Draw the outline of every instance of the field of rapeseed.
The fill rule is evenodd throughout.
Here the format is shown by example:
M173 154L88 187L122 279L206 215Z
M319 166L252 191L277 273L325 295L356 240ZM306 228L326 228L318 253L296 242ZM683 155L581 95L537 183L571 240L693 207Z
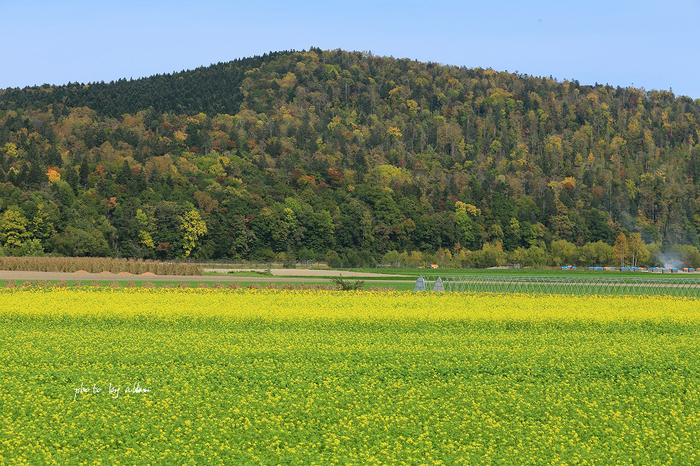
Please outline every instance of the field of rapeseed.
M186 289L46 289L0 290L0 464L396 464L698 464L700 460L700 301L680 298L598 297L359 292Z

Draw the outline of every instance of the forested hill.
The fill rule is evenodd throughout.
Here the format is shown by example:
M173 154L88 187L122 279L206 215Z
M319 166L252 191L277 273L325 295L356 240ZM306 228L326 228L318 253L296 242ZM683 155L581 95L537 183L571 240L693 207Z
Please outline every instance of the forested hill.
M468 69L353 52L312 50L305 52L282 52L137 80L0 90L0 245L6 254L44 253L172 258L190 255L201 258L296 259L326 258L353 265L402 256L421 261L419 251L468 265L490 265L508 260L534 263L570 261L589 263L609 260L610 246L624 233L632 251L641 236L652 256L674 245L700 244L700 101L662 91L595 86L483 69Z
M4 110L45 108L50 104L62 104L68 107L88 107L105 116L119 117L125 114L134 114L142 110L151 108L158 113L166 112L171 113L196 114L201 112L213 115L220 113L236 115L243 97L240 88L248 70L264 66L287 52L274 52L263 56L241 59L177 73L156 75L146 78L134 80L121 79L111 83L71 84L60 86L45 86L20 89L10 89L0 92L0 108Z

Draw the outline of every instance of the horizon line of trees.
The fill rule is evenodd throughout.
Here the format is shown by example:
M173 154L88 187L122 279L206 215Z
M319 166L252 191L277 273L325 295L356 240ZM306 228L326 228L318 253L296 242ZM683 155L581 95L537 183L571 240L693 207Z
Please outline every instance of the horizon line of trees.
M324 258L328 265L335 268L377 266L406 267L429 267L432 263L444 268L482 268L515 265L534 268L550 266L595 266L642 267L665 266L669 264L679 267L700 267L700 249L691 245L676 245L664 250L659 243L645 244L638 233L633 233L628 237L621 233L613 246L601 241L578 246L565 240L555 240L549 247L543 246L520 247L512 251L504 251L500 242L484 244L481 250L473 251L457 246L451 250L442 248L433 253L418 251L389 251L376 260L353 251L349 251L340 254L335 251L329 251ZM284 263L293 263L295 256L283 253L275 258Z

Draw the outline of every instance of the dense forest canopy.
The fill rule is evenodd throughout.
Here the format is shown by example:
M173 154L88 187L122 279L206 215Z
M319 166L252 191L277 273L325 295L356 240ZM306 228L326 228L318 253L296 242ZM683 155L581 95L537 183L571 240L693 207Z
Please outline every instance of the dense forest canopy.
M533 265L548 263L652 263L672 247L689 261L700 261L696 248L700 242L700 101L669 92L584 84L483 69L471 69L376 56L368 53L312 50L282 52L137 80L0 90L0 245L4 254L51 254L161 258L192 257L208 259L326 259L335 264L353 265L441 260L466 265L493 265L509 261Z

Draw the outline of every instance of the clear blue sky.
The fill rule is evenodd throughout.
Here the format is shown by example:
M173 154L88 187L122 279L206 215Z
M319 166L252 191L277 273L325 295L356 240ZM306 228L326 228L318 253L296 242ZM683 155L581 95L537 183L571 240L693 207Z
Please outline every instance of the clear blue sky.
M362 0L356 1L262 1L258 2L153 0L107 2L97 1L0 0L0 88L50 83L104 81L176 71L276 50L305 49L313 45L323 49L370 50L376 55L387 55L471 67L487 67L561 79L577 79L583 84L598 83L669 90L700 99L700 0L570 2L565 0L495 1Z

